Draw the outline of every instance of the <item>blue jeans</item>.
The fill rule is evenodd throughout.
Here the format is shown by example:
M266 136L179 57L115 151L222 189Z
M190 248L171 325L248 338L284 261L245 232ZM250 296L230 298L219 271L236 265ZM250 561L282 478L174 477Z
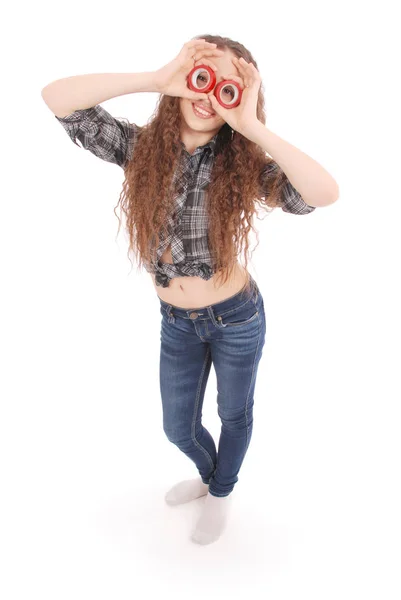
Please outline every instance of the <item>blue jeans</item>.
M221 497L229 495L238 481L238 474L250 442L253 426L254 392L257 372L265 340L266 327L263 297L255 281L251 276L251 287L243 290L219 303L195 309L184 309L167 303L159 298L161 315L160 385L163 413L163 428L169 440L173 443L194 462L204 483L209 484L210 495ZM216 373L218 414L222 424L217 454L213 438L201 422L205 390L212 362Z

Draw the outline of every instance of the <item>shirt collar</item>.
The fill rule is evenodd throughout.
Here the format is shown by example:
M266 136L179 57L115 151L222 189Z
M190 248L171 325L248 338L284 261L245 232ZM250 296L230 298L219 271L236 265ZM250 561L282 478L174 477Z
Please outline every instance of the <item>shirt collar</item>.
M219 132L208 142L208 143L202 146L198 146L195 150L193 154L194 155L204 151L208 148L210 148L212 154L216 153L215 152L216 145ZM181 144L182 146L186 151L186 149L183 142L181 140Z

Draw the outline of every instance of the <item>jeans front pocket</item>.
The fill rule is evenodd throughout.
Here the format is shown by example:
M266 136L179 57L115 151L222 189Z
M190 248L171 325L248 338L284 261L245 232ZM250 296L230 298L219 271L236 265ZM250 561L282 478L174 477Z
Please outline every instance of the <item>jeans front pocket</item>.
M253 299L251 299L243 305L226 313L217 316L217 322L223 327L235 327L244 326L248 324L257 319L259 312L258 308Z

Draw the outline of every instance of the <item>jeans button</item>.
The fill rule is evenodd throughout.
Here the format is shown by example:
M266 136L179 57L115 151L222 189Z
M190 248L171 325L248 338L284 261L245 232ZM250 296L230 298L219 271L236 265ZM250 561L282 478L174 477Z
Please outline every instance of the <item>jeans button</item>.
M191 320L192 318L193 320L197 318L198 317L198 313L196 312L191 312L189 316Z

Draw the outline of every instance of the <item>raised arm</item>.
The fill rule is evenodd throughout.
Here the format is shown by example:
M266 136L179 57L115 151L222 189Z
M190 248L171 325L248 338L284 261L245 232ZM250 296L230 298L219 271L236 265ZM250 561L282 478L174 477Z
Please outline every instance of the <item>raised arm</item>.
M123 118L117 119L98 103L117 96L142 91L158 91L157 75L153 73L119 74L98 74L79 75L57 80L47 85L42 91L42 98L75 144L88 150L97 157L107 162L116 164L124 169L133 155L133 151L139 130L137 125Z
M76 111L93 107L109 99L123 95L138 92L159 92L157 72L144 72L142 73L100 73L77 75L56 80L50 83L42 89L41 94L44 101L51 111L58 117L64 117Z

